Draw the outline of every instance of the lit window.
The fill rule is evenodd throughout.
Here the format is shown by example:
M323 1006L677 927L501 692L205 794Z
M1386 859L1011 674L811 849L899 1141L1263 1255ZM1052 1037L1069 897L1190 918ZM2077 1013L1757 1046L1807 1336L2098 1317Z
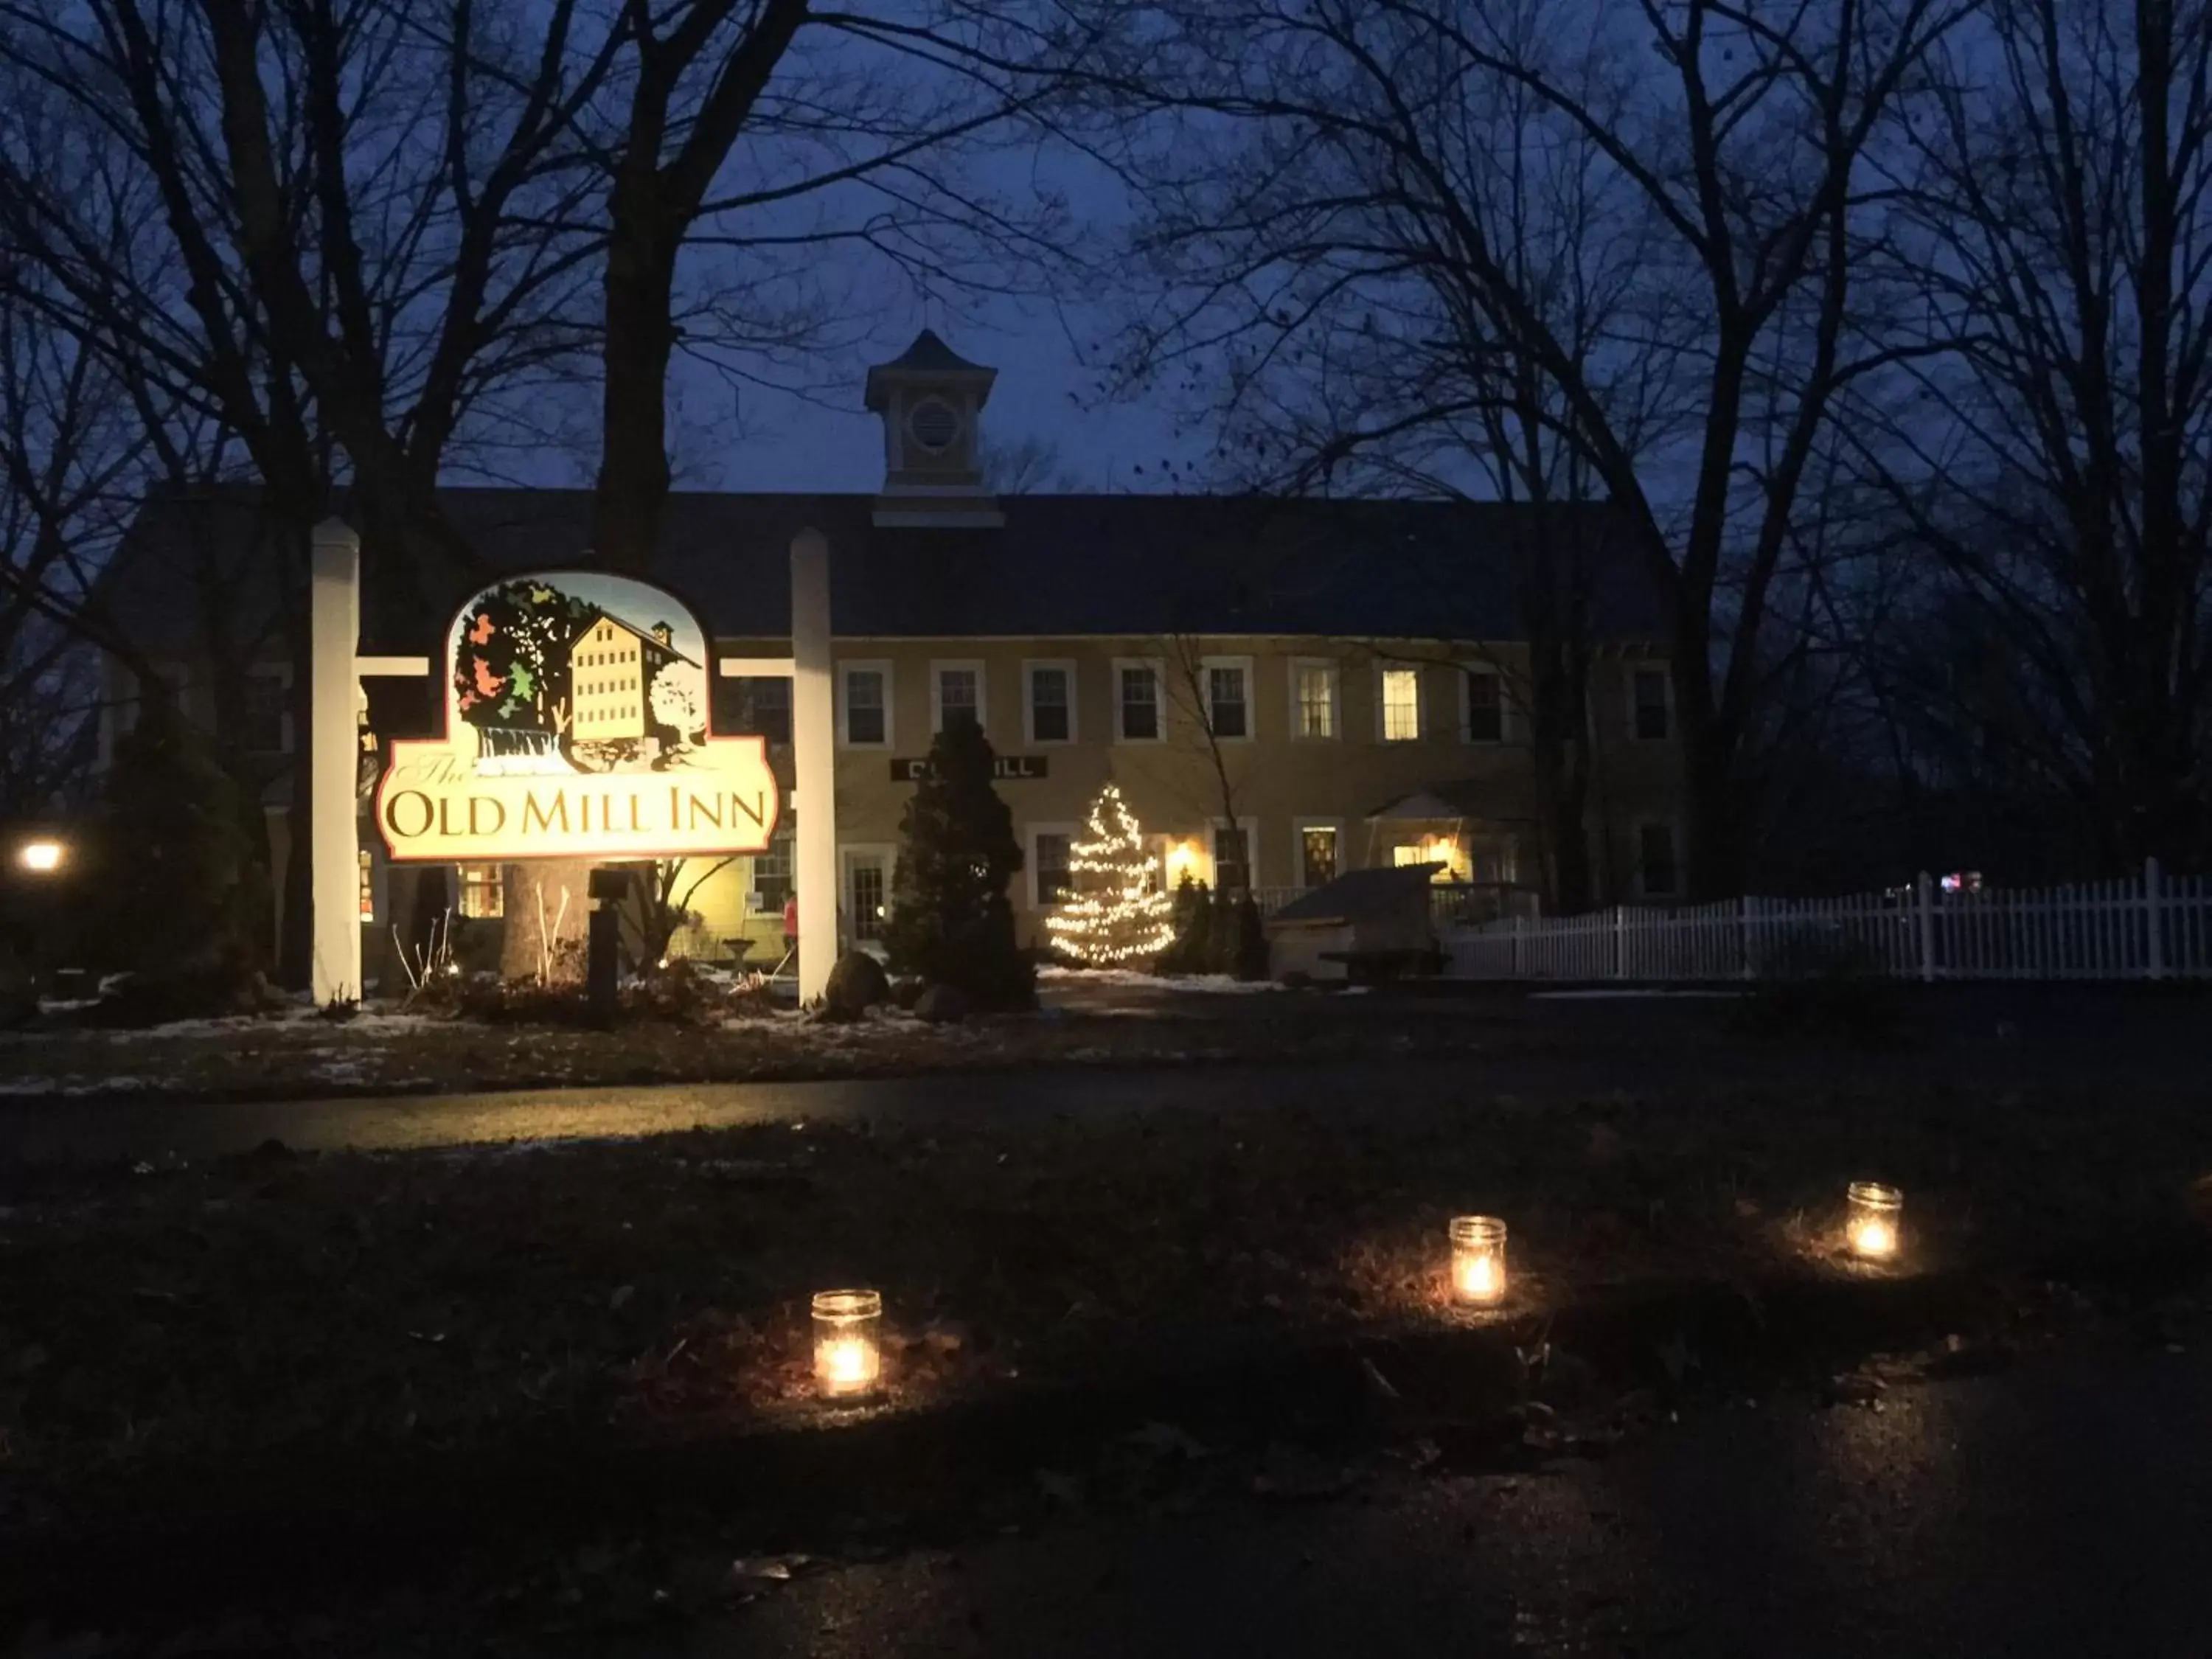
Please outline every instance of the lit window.
M1212 664L1206 666L1206 702L1208 719L1214 738L1220 739L1243 739L1251 736L1247 686L1248 671L1243 664Z
M1651 823L1639 827L1639 865L1643 893L1654 896L1670 896L1676 892L1678 878L1674 833L1670 824Z
M1158 675L1150 665L1122 665L1118 672L1119 692L1118 706L1119 735L1126 740L1141 741L1157 740L1160 736Z
M1070 867L1071 836L1064 833L1039 831L1033 836L1035 901L1038 907L1053 905L1074 890Z
M373 922L375 918L372 854L364 849L358 853L359 887L359 913L361 921Z
M1472 668L1464 673L1468 741L1488 743L1501 742L1504 735L1504 708L1499 676L1492 671Z
M465 918L495 919L503 915L503 890L501 867L494 863L459 866L459 914Z
M884 862L881 855L849 855L848 873L852 908L851 931L855 942L880 939L886 915Z
M1668 679L1664 671L1657 669L1637 669L1633 678L1634 730L1637 738L1643 740L1663 740L1670 735L1670 725Z
M1069 671L1064 666L1033 665L1029 671L1030 740L1040 743L1066 743L1073 738L1072 703Z
M1413 668L1386 669L1382 675L1382 736L1385 741L1413 741L1420 737L1419 696L1419 672Z
M1334 880L1337 872L1337 828L1331 826L1307 826L1301 830L1300 836L1302 884L1309 889L1322 886Z
M880 669L848 668L844 672L846 741L848 744L881 746L888 742L888 720L885 705L885 672Z
M1338 690L1336 665L1325 663L1304 663L1295 667L1297 702L1297 735L1304 738L1332 738L1335 737Z
M944 732L963 722L980 727L982 720L980 707L980 671L973 668L942 668L937 671L938 729Z

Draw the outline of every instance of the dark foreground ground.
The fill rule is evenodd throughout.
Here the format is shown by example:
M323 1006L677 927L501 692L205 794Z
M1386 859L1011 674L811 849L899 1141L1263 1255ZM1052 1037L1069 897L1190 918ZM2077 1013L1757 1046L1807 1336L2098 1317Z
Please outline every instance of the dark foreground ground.
M1381 1475L1327 1504L1225 1504L1181 1516L1062 1519L1030 1534L806 1574L742 1610L599 1650L611 1655L738 1659L888 1659L891 1656L1322 1659L1482 1654L1744 1656L1747 1659L1996 1655L2126 1659L2207 1652L2207 1584L2212 1584L2212 1356L2080 1358L2002 1376L1896 1389L1871 1407L1821 1407L1796 1397L1705 1407L1605 1460L1567 1459L1522 1475Z

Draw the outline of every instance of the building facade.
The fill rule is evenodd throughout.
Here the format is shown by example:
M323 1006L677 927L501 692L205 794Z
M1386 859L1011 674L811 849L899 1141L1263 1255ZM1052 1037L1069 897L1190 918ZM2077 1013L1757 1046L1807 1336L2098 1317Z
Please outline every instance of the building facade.
M1012 898L1021 934L1034 945L1066 881L1068 851L1103 784L1115 782L1151 840L1164 885L1191 878L1280 896L1377 864L1437 863L1474 891L1542 895L1558 828L1539 798L1525 601L1534 574L1572 595L1588 665L1585 836L1599 900L1670 897L1679 883L1680 769L1668 678L1650 597L1601 508L1535 510L1502 504L1137 495L992 495L981 482L981 428L994 375L925 332L901 358L870 371L864 401L884 425L884 482L872 495L681 494L671 499L652 580L684 599L714 635L706 673L716 731L760 732L787 788L791 684L724 671L788 653L788 544L804 528L824 534L831 554L841 933L863 945L881 932L906 805L933 736L951 720L975 720L992 744L1026 864ZM283 857L285 767L295 764L280 591L261 598L270 621L258 647L217 653L192 631L192 558L252 537L251 497L148 504L117 597L151 656L173 665L184 708L216 725L225 709L269 775L272 846ZM364 551L364 650L423 653L484 573L587 564L588 495L561 490L453 489L443 506L482 562L475 569L386 571ZM793 873L787 838L761 856L696 862L674 884L696 919L677 947L774 962ZM635 741L653 725L645 657L671 648L649 618L603 617L574 646L575 740ZM393 924L422 913L422 882L485 921L500 904L495 870L389 868L364 822L362 899L374 965ZM368 682L367 744L422 733L435 701L421 684ZM132 688L118 672L115 718L126 720Z

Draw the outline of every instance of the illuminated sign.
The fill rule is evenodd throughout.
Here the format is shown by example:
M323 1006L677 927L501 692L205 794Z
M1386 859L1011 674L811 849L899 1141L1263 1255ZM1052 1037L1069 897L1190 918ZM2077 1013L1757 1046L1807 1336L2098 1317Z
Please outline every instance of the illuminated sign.
M1043 756L994 755L993 758L993 778L998 781L1042 780L1048 776L1048 757ZM931 774L927 757L897 757L890 761L890 779L894 783L919 782Z
M714 737L711 729L708 651L703 630L688 609L661 590L622 576L576 571L518 575L481 591L463 606L447 635L445 736L395 741L375 798L375 819L392 860L482 862L582 857L610 860L764 851L778 818L778 793L762 737Z

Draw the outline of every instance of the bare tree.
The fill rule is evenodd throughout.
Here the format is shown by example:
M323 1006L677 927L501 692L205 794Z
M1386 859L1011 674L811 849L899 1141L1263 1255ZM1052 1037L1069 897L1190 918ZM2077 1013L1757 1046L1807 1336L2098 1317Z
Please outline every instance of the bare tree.
M2212 5L2196 0L2107 5L2087 0L1992 0L1987 26L1945 53L1934 108L1899 135L1895 183L1913 234L1898 249L1905 276L1925 298L1923 343L1945 355L1917 362L1856 411L1859 457L1914 538L1941 558L1920 588L1922 660L1888 663L1913 688L1916 711L1949 720L1942 744L1951 765L1996 788L2068 797L2110 863L2133 865L2148 854L2200 866L2212 827L2212 659L2206 631L2212 623L2212 311L2203 301L2212 276Z
M1216 891L1223 896L1241 896L1249 890L1252 860L1256 851L1237 810L1239 769L1232 757L1231 750L1250 734L1252 688L1248 673L1232 717L1217 697L1212 678L1216 665L1210 662L1201 638L1178 633L1162 636L1158 643L1163 665L1164 704L1160 716L1170 732L1177 724L1193 734L1191 744L1206 768L1211 789L1218 803L1224 833L1238 837L1243 857L1226 872L1216 860Z
M1972 0L1859 0L1775 13L1734 0L1549 4L1533 0L1327 0L1310 8L1237 0L1170 9L1170 26L1097 54L1112 88L1153 119L1115 154L1146 195L1139 248L1155 261L1180 303L1132 335L1131 368L1156 377L1181 371L1239 401L1266 399L1304 351L1346 358L1370 331L1409 397L1380 394L1352 435L1371 448L1406 427L1434 434L1498 404L1496 378L1468 372L1492 361L1540 389L1534 408L1552 452L1571 456L1619 514L1664 612L1688 787L1689 886L1707 896L1735 889L1752 804L1746 758L1773 663L1772 609L1816 442L1844 388L1897 359L1894 343L1859 344L1852 328L1854 268L1876 227L1862 176L1869 143L1929 51L1968 11ZM1517 257L1517 205L1580 214L1590 230L1534 264ZM1598 301L1589 331L1577 331L1583 294Z

